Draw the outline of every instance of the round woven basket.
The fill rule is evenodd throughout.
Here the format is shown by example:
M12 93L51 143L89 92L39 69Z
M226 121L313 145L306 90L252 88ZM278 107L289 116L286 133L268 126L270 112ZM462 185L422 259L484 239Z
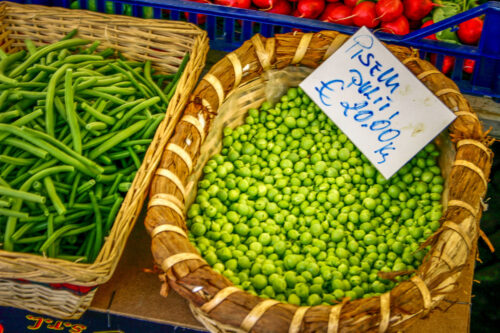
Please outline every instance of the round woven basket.
M440 163L446 180L443 204L444 210L440 229L426 241L431 248L421 265L412 277L381 296L342 302L332 306L300 307L254 296L232 285L230 281L210 268L187 238L185 213L196 194L196 186L203 165L212 154L220 150L221 128L238 125L247 110L279 95L275 82L297 85L307 72L316 67L342 45L349 37L332 31L325 31L317 33L289 33L266 39L257 35L217 63L197 86L167 146L153 180L145 225L152 238L152 252L156 262L163 270L163 295L171 287L188 300L195 316L212 332L348 332L400 330L436 308L446 295L454 290L456 283L480 233L479 222L483 208L482 199L485 194L493 156L489 148L491 140L483 130L478 118L453 82L409 49L389 45L390 51L442 101L454 112L457 118L448 128L448 139L437 139L443 153Z

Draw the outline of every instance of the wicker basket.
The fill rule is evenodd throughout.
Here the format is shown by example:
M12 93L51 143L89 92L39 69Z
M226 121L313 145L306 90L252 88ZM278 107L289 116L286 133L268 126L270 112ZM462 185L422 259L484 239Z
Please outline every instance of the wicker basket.
M107 281L112 275L122 253L127 239L142 208L152 176L160 160L162 152L188 99L190 92L194 87L204 66L208 45L206 33L190 23L138 19L131 17L108 15L80 10L70 10L59 8L1 2L0 7L0 47L7 52L14 52L24 46L23 39L30 39L37 45L58 41L70 31L77 28L79 37L91 40L101 40L100 48L112 47L128 58L140 61L151 60L154 67L159 71L165 73L172 73L176 71L186 53L190 53L190 59L178 83L177 88L169 104L164 121L159 126L142 164L122 205L111 230L95 262L91 264L76 263L58 259L44 258L37 255L0 251L0 305L17 307L62 318L79 318L90 304L97 286ZM69 285L70 289L64 288L65 284Z
M456 114L457 118L449 127L449 138L444 161L445 192L443 204L445 208L440 229L428 240L431 250L414 276L381 296L348 301L332 306L299 307L253 296L233 286L231 282L211 269L186 237L185 211L194 198L201 167L210 155L220 149L220 129L225 126L232 126L238 123L237 115L252 107L257 107L272 94L272 84L265 85L274 75L284 75L284 80L289 82L300 77L297 73L317 66L343 44L347 37L336 32L327 31L313 34L296 33L280 35L267 39L257 35L213 66L197 87L167 146L151 188L149 205L145 225L152 237L152 250L155 261L163 268L165 281L163 293L171 287L188 300L195 315L212 332L347 332L399 330L436 309L441 300L454 289L455 284L479 234L479 221L483 207L481 200L485 194L493 155L488 147L491 143L476 116L454 83L406 48L390 46L390 50L432 91Z

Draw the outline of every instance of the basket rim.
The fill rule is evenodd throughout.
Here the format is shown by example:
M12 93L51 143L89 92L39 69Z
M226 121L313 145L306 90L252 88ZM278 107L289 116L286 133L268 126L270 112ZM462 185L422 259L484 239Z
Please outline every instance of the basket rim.
M176 127L176 131L169 141L172 145L181 143L188 136L197 139L195 143L190 143L190 147L183 145L184 153L189 151L192 161L196 158L209 126L200 126L200 122L209 122L225 99L241 81L242 66L251 66L249 62L258 63L251 74L260 75L262 71L272 68L282 68L289 65L298 64L308 66L316 60L320 62L340 46L348 38L333 31L324 31L317 33L290 33L268 38L257 35L214 65L211 69L201 80L193 94L191 101L184 110L184 118L191 117L189 121L179 122ZM211 274L225 280L223 276L216 273L203 261L197 251L187 246L192 245L188 240L177 235L179 229L186 230L185 219L177 219L168 221L159 217L160 213L169 217L175 216L171 207L150 206L156 194L168 193L182 199L174 182L166 182L157 176L153 181L158 188L152 188L150 202L145 224L152 237L152 250L156 263L162 267L169 285L196 307L201 307L205 318L217 322L224 328L231 326L228 331L240 331L240 328L227 324L235 321L231 316L221 317L221 310L215 310L210 314L217 314L218 320L209 316L213 305L223 307L230 292L224 293L231 288L232 282L222 282L217 286L212 286L210 291L191 292L190 287L208 279L207 275ZM449 91L438 94L440 86L429 88L459 116L449 127L454 142L475 141L482 152L479 161L475 161L487 179L492 158L491 151L488 147L492 141L483 130L479 121L454 83L428 63L421 60L412 52L405 48L389 45L391 52L400 54L407 66L430 68ZM381 297L375 296L369 299L373 301L370 305L374 314L371 329L378 327L381 331L400 323L398 318L394 318L391 309L394 298L391 294L403 282ZM421 308L409 318L405 319L407 323L430 312L437 304L431 296L434 286L428 286L422 277L417 274L413 281L406 284L414 297L423 298ZM275 310L278 306L269 308L265 301L252 299L242 295L249 295L241 289L237 294L231 296L233 300L240 296L238 308L248 314L258 310L260 315ZM161 164L171 167L186 160L166 150ZM479 233L475 226L480 216L479 210L471 219L471 232L470 239L475 243ZM340 306L315 306L309 310L328 318L328 312ZM470 231L455 233L442 227L433 240L437 242L442 234L460 238ZM473 177L467 172L475 172L465 168L461 169L453 167L450 177ZM361 324L350 322L351 326L343 326L343 321L338 322L342 312L338 312L336 326L347 331L359 329ZM280 322L290 323L292 315L299 307L279 303L283 308L287 308L287 319ZM475 188L472 194L474 203L480 202L486 191L482 193L481 188ZM168 247L167 242L175 240L180 244L185 252L178 253L173 246ZM464 206L459 205L451 210L459 216L467 213ZM186 180L186 176L190 171L182 170L177 175L183 185ZM456 277L462 271L456 268L449 270L450 278ZM167 232L158 233L156 229L165 224L175 227L165 228ZM326 328L328 321L320 326L308 326L308 330ZM463 155L466 151L463 144L456 150ZM386 310L381 312L379 323L377 313L383 306ZM217 73L221 74L229 72L223 79L217 77ZM321 47L314 48L311 41L316 41ZM297 330L301 328L304 321L300 318ZM259 316L256 320L264 321L267 316ZM360 304L362 299L346 303ZM300 60L295 59L296 54L303 54ZM253 59L248 61L241 61L245 56ZM255 305L267 307L256 310ZM252 303L245 306L241 305L244 301ZM204 121L196 122L196 116ZM281 330L289 330L286 324ZM266 324L270 324L271 319L267 318ZM450 212L451 201L446 212ZM213 304L207 309L205 304ZM431 299L430 307L427 296ZM358 317L359 321L367 319ZM279 313L284 316L285 310ZM426 262L432 262L433 257Z
M83 22L87 19L108 20L110 24L121 25L139 30L144 27L153 28L190 39L191 45L184 47L184 53L190 53L190 58L178 82L177 86L166 111L166 117L158 127L153 140L132 183L132 187L124 199L124 203L133 202L135 212L129 212L133 217L122 217L120 222L118 219L128 207L123 204L96 260L92 263L73 262L62 259L45 257L38 254L14 252L0 250L0 266L4 267L0 273L0 278L11 279L26 279L37 282L46 283L60 282L76 284L82 286L97 286L107 281L112 275L122 253L128 237L139 215L154 170L159 162L162 150L173 129L173 125L180 114L187 99L187 95L194 87L203 67L208 49L208 40L207 33L192 23L166 20L148 19L101 13L85 10L16 3L3 1L0 4L0 24L4 29L3 18L12 10L20 11L22 16L35 12L29 19L38 20L42 17L63 17L68 27L67 31L73 30L72 22ZM152 66L158 68L157 64L165 60L157 59L152 61ZM58 276L58 270L62 268L67 272L66 276ZM49 276L32 273L39 270L45 271ZM0 41L9 40L8 36L2 35ZM97 37L89 40L103 40ZM24 24L29 24L29 20L25 20ZM62 31L56 31L61 34L67 33ZM13 270L4 269L18 267Z

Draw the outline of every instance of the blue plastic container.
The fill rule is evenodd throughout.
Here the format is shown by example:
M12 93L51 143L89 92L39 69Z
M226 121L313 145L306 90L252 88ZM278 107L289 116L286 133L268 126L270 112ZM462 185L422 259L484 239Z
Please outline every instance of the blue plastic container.
M442 70L444 55L455 57L455 64L450 74L463 93L500 98L500 2L489 2L480 6L427 27L403 36L377 32L377 37L386 42L419 49L422 59L430 53L437 54L435 66ZM79 0L79 8L96 10L102 12L113 12L127 15L160 19L185 20L198 24L208 32L212 49L227 51L232 51L258 32L267 38L277 33L285 33L297 29L306 32L313 32L323 30L333 30L352 35L358 28L283 15L267 13L262 11L239 9L208 4L177 0ZM426 39L424 37L448 28L454 28L459 23L481 15L485 15L482 36L478 46L457 45ZM70 8L74 0L34 0L30 1L16 1L22 3L29 3ZM465 59L475 60L474 73L468 74L463 71L463 64ZM204 14L203 23L198 22L198 14Z

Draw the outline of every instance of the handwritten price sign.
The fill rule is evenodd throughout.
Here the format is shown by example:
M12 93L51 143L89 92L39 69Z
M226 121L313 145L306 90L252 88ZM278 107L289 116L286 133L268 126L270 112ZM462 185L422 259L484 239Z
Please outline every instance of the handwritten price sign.
M386 49L368 29L363 27L329 58L303 81L300 86L311 98L350 139L381 173L387 180L455 119L454 114L407 69L390 51Z

